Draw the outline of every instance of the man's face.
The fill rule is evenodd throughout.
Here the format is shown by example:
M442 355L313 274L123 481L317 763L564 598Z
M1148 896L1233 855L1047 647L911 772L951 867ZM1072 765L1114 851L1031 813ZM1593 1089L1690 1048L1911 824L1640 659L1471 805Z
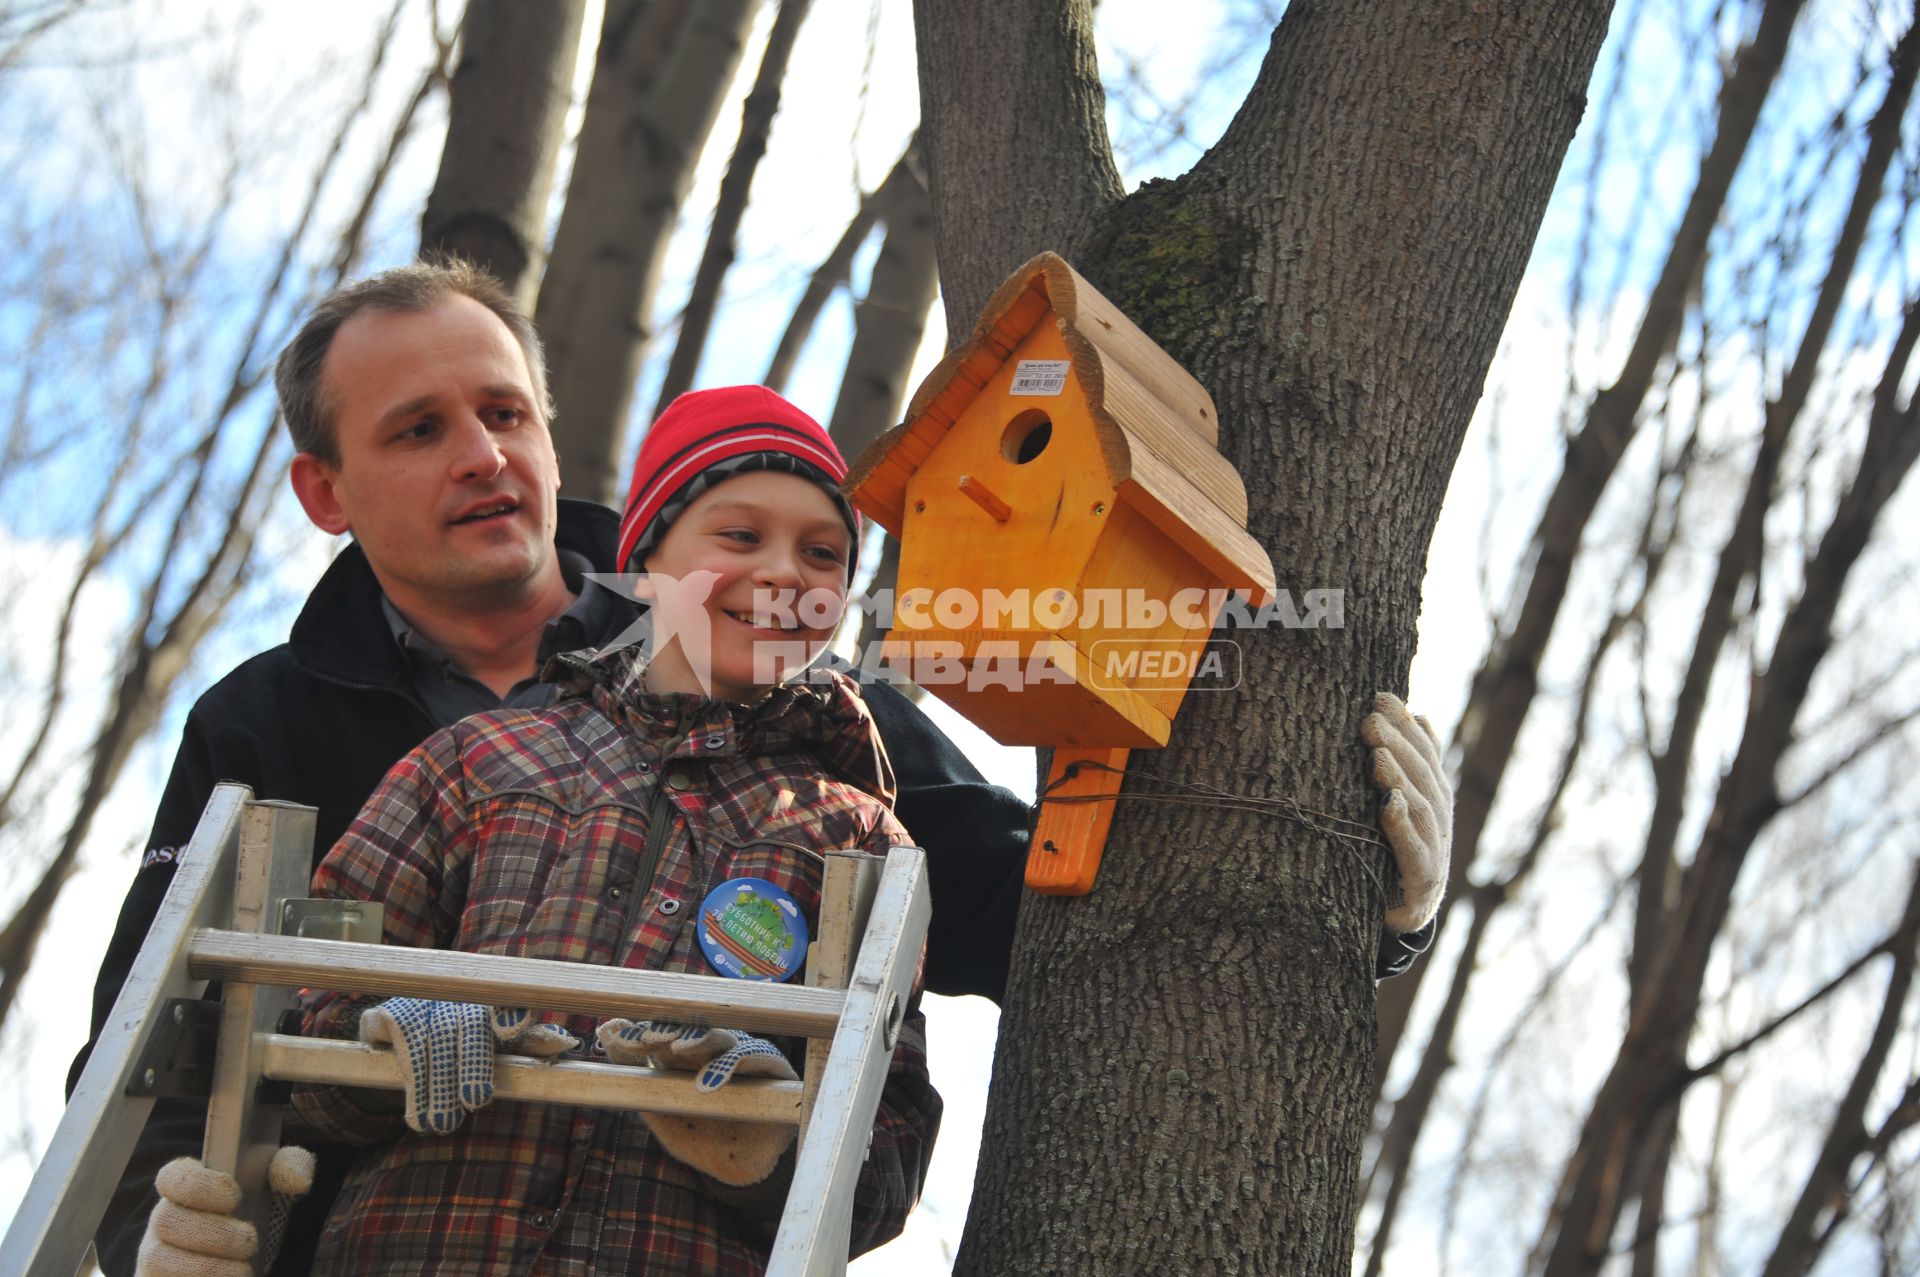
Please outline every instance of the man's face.
M323 394L332 409L340 461L335 467L304 453L294 461L293 484L312 522L331 533L353 532L392 602L406 614L504 606L531 596L559 579L554 546L558 463L519 344L497 316L469 297L453 296L424 312L366 310L345 321L334 337L322 373Z

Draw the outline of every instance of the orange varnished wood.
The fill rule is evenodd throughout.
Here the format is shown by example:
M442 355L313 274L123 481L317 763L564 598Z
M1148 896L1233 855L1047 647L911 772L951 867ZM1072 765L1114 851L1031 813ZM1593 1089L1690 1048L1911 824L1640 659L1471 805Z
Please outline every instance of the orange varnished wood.
M957 481L957 488L998 524L1006 522L1012 514L1012 508L975 476L962 474Z
M1092 888L1110 828L1128 754L1126 749L1096 750L1057 749L1053 756L1041 811L1030 848L1025 877L1027 886L1043 894L1084 895ZM1078 768L1069 780L1066 773L1073 763L1094 763L1100 766Z

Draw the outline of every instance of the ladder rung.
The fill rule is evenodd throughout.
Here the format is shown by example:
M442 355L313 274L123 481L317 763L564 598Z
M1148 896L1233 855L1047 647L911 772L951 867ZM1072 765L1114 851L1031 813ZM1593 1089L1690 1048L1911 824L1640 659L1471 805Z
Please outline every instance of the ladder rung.
M195 978L394 996L411 996L608 1017L650 1018L699 1023L766 1034L832 1037L845 1003L844 991L558 961L275 936L204 928L192 932L189 968Z
M798 1081L741 1077L712 1092L698 1092L690 1073L587 1061L545 1061L500 1052L495 1058L495 1100L565 1104L574 1106L800 1124L803 1084ZM280 1081L319 1083L398 1090L403 1087L399 1062L393 1052L350 1041L316 1039L274 1034L261 1040L262 1073Z

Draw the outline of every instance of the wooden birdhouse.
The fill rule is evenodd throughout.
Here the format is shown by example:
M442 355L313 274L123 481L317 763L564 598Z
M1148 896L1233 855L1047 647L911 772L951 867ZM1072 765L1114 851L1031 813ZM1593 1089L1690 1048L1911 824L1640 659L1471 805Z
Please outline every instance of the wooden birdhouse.
M895 616L883 656L1004 743L1055 746L1053 769L1027 872L1037 890L1079 894L1091 886L1128 749L1163 747L1229 589L1258 605L1271 598L1275 581L1268 554L1246 533L1247 505L1242 479L1219 452L1216 412L1207 391L1058 256L1047 252L1029 261L996 291L970 337L948 354L917 389L904 420L857 459L846 483L854 504L900 539Z

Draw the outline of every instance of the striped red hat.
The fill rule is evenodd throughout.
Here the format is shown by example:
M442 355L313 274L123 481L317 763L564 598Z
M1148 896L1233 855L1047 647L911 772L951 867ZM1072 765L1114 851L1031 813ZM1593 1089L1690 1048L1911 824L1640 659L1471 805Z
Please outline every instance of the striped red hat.
M860 533L858 517L837 487L847 474L846 463L826 432L811 416L765 386L736 386L687 392L677 397L652 425L637 456L621 527L617 561L622 571L637 570L671 525L695 499L724 479L759 469L793 473L817 483L833 497L854 536L847 569L851 576Z

